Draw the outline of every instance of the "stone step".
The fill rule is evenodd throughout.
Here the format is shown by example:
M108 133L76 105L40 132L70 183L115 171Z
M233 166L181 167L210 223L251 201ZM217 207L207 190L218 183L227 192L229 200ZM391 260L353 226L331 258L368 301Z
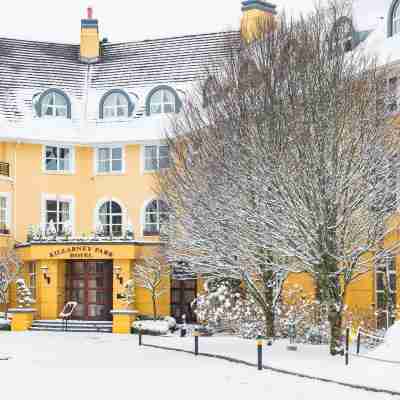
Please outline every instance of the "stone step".
M113 329L109 328L103 328L99 329L91 328L78 328L68 327L68 331L66 332L72 332L93 333L111 333ZM31 326L30 331L43 332L63 332L65 331L61 328L57 327L58 328L52 327L32 327Z
M68 321L68 332L112 332L112 321L77 321ZM58 331L60 332L64 331L64 324L62 320L38 320L34 321L30 330L35 331Z
M112 323L108 324L103 323L99 324L93 324L85 323L73 324L68 322L68 326L75 327L105 327L103 328L111 327L112 325ZM65 325L61 323L41 322L35 322L34 321L33 326L48 326L61 327Z

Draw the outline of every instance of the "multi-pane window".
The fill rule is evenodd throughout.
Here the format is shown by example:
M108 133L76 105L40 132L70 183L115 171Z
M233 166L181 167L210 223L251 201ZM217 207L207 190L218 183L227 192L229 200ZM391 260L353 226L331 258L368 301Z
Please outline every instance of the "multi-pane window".
M42 99L41 104L41 115L49 117L61 117L68 118L68 101L65 96L55 91L51 91Z
M97 149L97 173L123 172L123 151L122 147L103 147Z
M144 235L155 235L160 233L160 230L163 223L168 222L169 218L169 214L168 207L164 201L158 200L152 200L147 206L145 210L145 214Z
M72 166L73 162L72 157L73 151L71 147L55 146L45 146L45 171L64 172L68 172L72 171Z
M45 217L46 227L46 231L50 234L55 234L60 235L64 234L68 230L71 225L71 200L51 199L47 199L45 203L46 203Z
M377 322L378 328L386 328L394 322L396 301L397 282L396 281L396 258L391 254L389 254L375 266L375 273L376 308L378 324Z
M33 299L36 299L36 263L34 262L30 262L28 265L29 283L29 287Z
M393 12L392 27L392 34L395 35L399 33L400 31L400 1L398 1Z
M99 220L102 232L102 234L106 236L110 236L119 237L123 235L123 214L122 209L120 205L114 201L107 201L103 203L99 209Z
M168 145L149 145L144 147L144 167L145 171L154 171L169 167L169 150Z
M155 114L174 113L176 110L176 101L175 94L171 90L165 89L160 89L154 93L151 97L150 102L150 114Z
M129 114L129 103L127 98L121 93L112 93L108 96L104 102L103 109L103 118L127 118Z
M6 234L9 233L8 218L8 198L5 196L0 196L0 233Z

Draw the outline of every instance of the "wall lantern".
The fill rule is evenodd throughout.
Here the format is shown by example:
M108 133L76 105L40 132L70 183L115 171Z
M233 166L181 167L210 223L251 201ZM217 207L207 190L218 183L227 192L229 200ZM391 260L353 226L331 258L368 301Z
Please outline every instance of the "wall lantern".
M123 277L121 275L121 267L119 266L115 266L114 269L115 276L118 281L119 281L120 285L124 284L123 283Z
M41 267L41 269L44 279L46 280L48 285L50 285L51 279L49 274L49 270L47 266L46 267L45 265Z

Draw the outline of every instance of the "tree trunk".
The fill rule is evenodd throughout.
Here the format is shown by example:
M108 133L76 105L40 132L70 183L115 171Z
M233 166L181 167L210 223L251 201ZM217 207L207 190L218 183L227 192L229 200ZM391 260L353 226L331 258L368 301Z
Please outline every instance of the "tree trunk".
M157 317L157 310L156 297L153 293L152 297L153 309L153 320L156 321Z
M275 318L273 306L273 300L274 292L273 294L273 289L271 286L265 288L265 301L266 305L267 306L263 307L265 317L266 329L266 336L272 339L275 335L275 331L274 322Z
M329 312L330 334L330 354L334 356L341 353L342 347L341 339L342 333L342 312L337 310L333 304L330 308Z

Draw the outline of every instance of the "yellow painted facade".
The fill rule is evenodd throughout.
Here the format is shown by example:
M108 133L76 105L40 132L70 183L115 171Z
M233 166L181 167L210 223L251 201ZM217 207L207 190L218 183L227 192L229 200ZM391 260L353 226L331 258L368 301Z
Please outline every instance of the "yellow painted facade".
M24 263L23 276L28 283L35 277L35 313L16 313L13 322L13 330L23 330L29 327L33 318L47 320L57 319L66 302L71 300L67 295L67 280L71 261L106 260L112 262L112 310L126 310L126 305L120 297L124 284L133 277L135 264L144 257L152 254L158 245L158 236L143 236L143 209L150 200L157 198L155 173L143 173L143 144L122 144L124 167L122 173L95 173L96 147L88 145L71 145L73 152L73 168L71 172L47 172L44 167L45 145L57 145L56 133L54 143L35 143L12 140L0 142L0 161L9 165L9 174L0 175L0 194L6 194L9 201L7 223L8 233L0 234L0 247L5 248L16 245L18 255ZM57 243L41 243L27 240L30 225L43 225L44 201L46 197L67 197L73 200L73 237L80 238ZM104 242L89 239L96 228L96 210L101 202L114 199L122 206L124 223L129 221L133 227L135 240L127 240ZM352 284L347 294L346 302L351 310L361 309L368 313L376 304L374 272L364 275ZM243 37L249 42L257 38L261 27L273 20L274 11L257 8L243 10L241 29ZM87 26L83 23L81 33L80 55L82 60L95 60L101 56L98 26ZM151 295L146 289L136 287L135 303L129 308L139 315L152 315ZM291 274L286 283L286 287L297 284L303 287L305 292L314 295L314 283L307 274ZM114 313L114 333L128 333L135 314ZM167 289L158 301L158 315L171 315L171 282L168 278L165 283ZM393 227L393 232L385 239L384 246L388 247L399 242L399 218L388 221ZM16 296L15 287L11 287L9 307L16 307ZM201 293L203 289L203 282L199 279L197 291ZM397 290L397 302L400 306L400 290ZM400 263L396 262L398 270Z

